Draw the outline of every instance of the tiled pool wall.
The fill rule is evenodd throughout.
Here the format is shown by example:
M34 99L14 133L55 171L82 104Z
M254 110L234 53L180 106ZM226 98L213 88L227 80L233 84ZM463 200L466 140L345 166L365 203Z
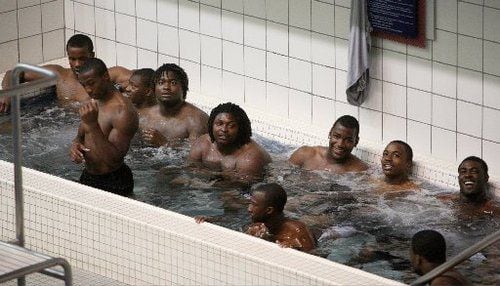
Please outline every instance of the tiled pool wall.
M294 250L281 248L276 244L207 223L199 225L191 218L146 204L111 194L29 169L24 169L26 246L39 252L67 258L72 266L123 282L136 285L353 285L403 285L397 282ZM0 219L2 240L15 239L15 220L12 164L0 160Z
M110 66L121 65L129 68L156 67L166 62L176 62L186 70L190 78L189 100L196 103L198 94L212 98L215 102L232 101L287 123L298 133L317 130L322 144L334 120L345 113L358 117L361 127L359 147L374 146L376 151L393 139L406 140L418 156L448 167L455 173L456 165L469 154L486 158L492 177L500 178L500 123L500 30L500 4L497 0L469 1L450 0L440 1L427 0L427 4L435 6L435 30L425 49L374 38L370 93L366 102L360 107L348 105L345 93L350 0L119 0L82 0L76 1L2 0L0 7L0 51L5 57L0 58L0 71L4 71L17 62L41 63L64 55L64 41L76 32L90 35L94 41L97 55Z

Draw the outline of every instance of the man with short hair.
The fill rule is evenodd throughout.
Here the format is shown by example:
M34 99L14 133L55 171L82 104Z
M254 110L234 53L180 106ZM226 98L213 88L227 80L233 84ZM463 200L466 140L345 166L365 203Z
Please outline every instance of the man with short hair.
M393 140L384 149L381 159L381 164L384 177L381 183L384 185L377 191L405 191L413 189L418 189L417 185L409 178L412 170L413 162L413 152L411 147L406 142L398 140Z
M208 134L203 135L196 140L193 145L190 152L189 158L192 163L200 164L213 170L221 171L223 175L230 179L246 183L250 183L262 178L265 166L271 162L271 157L261 146L251 139L252 133L250 121L244 110L235 104L228 102L217 106L211 112L208 122Z
M77 76L81 67L87 59L94 57L94 47L92 41L88 36L81 34L74 34L68 41L66 47L67 56L69 61L70 68L65 68L59 65L46 65L42 67L54 72L59 77L56 86L56 93L59 103L66 105L74 103L84 103L90 100L90 99L84 89L77 80ZM39 79L41 75L31 72L21 73L21 83L33 81ZM0 98L0 113L5 112L9 112L10 108L10 97ZM7 71L2 82L2 89L9 89L11 71Z
M248 210L251 217L252 223L248 228L246 233L266 240L275 242L284 247L288 247L303 251L311 251L315 246L315 242L313 236L305 224L299 221L290 219L284 216L283 210L287 200L287 195L285 191L279 184L273 183L267 184L258 184L253 189Z
M439 232L432 230L424 230L418 232L412 237L410 251L410 261L415 272L420 275L424 275L445 262L446 262L446 243L444 237ZM438 286L453 285L457 286L464 285L469 285L469 282L460 273L453 269L447 271L434 278L430 282L430 286Z
M145 68L141 69L135 70L129 78L127 87L125 88L124 95L128 97L137 109L139 114L146 108L152 107L157 104L156 97L155 99L154 92L155 88L153 80L154 75L155 71L149 68Z
M158 147L177 142L183 139L187 139L193 142L201 135L207 133L207 127L208 115L200 109L185 101L188 89L188 77L184 70L176 64L164 64L156 70L153 79L155 86L154 91L158 104L141 110L141 123L140 127L143 133L143 139L153 146Z
M121 195L128 196L132 194L134 184L131 170L124 162L124 158L129 149L130 142L138 128L138 118L137 113L131 102L115 89L109 78L106 66L100 59L94 58L87 60L84 65L79 68L78 79L84 89L93 100L83 105L79 110L81 121L76 138L74 139L70 149L71 160L78 164L84 163L85 167L80 178L80 183Z
M329 133L329 147L317 146L302 146L292 154L289 160L292 164L296 165L308 170L324 170L337 173L356 172L364 171L368 169L368 165L351 153L354 147L356 147L359 141L359 124L355 117L348 115L344 115L337 119L333 125Z

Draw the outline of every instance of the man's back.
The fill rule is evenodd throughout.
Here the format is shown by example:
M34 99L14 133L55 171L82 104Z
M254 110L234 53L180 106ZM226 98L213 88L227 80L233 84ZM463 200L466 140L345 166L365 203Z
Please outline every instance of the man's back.
M453 269L451 269L444 273L433 279L430 283L431 286L465 286L470 285L470 284L464 276L463 276L458 272Z

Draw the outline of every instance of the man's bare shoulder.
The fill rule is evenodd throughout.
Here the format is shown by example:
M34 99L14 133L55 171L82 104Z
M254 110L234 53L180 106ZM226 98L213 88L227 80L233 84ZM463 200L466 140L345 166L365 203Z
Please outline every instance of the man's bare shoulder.
M289 161L293 164L298 165L302 165L306 162L313 159L316 155L321 155L325 153L327 148L322 146L300 146L296 151L295 150L291 156Z
M351 161L349 169L349 171L364 171L368 169L369 167L369 165L360 159L356 156L351 154Z
M248 144L244 145L242 152L240 155L241 156L249 157L254 159L258 159L269 162L271 161L271 158L269 154L263 147L253 140L251 140Z
M182 111L181 111L184 116L188 116L192 117L199 118L205 117L208 118L208 115L204 111L190 103L186 102L182 108Z

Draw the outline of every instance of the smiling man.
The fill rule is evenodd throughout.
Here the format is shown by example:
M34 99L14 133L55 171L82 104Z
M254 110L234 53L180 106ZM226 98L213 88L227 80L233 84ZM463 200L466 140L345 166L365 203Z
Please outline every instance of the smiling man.
M132 194L134 184L131 170L124 162L124 158L129 149L130 142L138 128L138 118L137 113L131 102L115 89L111 82L105 64L99 59L93 58L87 60L78 73L78 79L81 85L92 100L79 109L81 121L76 138L74 139L70 149L71 160L77 164L84 163L85 167L80 178L80 183L114 193L127 196Z
M92 41L88 36L81 34L75 34L67 41L66 50L70 68L65 68L59 65L46 65L42 67L52 71L59 77L56 86L56 93L58 100L58 102L64 106L68 104L76 103L82 103L87 102L90 98L78 81L77 76L80 69L86 60L94 57L93 45ZM25 72L21 74L21 83L33 81L41 78L41 76L35 73L29 72ZM8 112L10 109L10 97L0 98L0 112ZM11 71L8 71L2 81L2 88L5 89L9 88Z
M230 179L247 183L254 182L262 177L265 166L271 162L271 157L265 150L252 139L251 123L244 110L237 105L232 103L225 103L219 105L212 110L208 122L208 134L203 135L196 140L191 149L189 157L191 162L195 164L199 164L206 168L216 171L220 171L226 177Z
M348 115L344 115L337 119L333 125L329 133L329 147L317 146L302 146L293 153L288 162L308 170L324 170L337 173L356 172L366 171L369 167L361 160L351 153L353 149L359 143L359 124L355 117Z
M158 104L148 108L141 109L141 119L140 126L143 138L146 142L153 146L158 147L173 143L183 139L188 139L192 142L201 135L207 133L207 127L208 115L200 109L185 101L188 89L188 79L187 75L183 69L175 64L170 63L163 65L155 71L154 78L154 91Z
M411 173L413 164L413 152L411 147L405 142L398 140L393 140L384 149L381 160L381 165L384 176L383 180L381 181L382 185L378 190L379 192L392 191L404 191L412 189L418 189L418 187L409 177Z

